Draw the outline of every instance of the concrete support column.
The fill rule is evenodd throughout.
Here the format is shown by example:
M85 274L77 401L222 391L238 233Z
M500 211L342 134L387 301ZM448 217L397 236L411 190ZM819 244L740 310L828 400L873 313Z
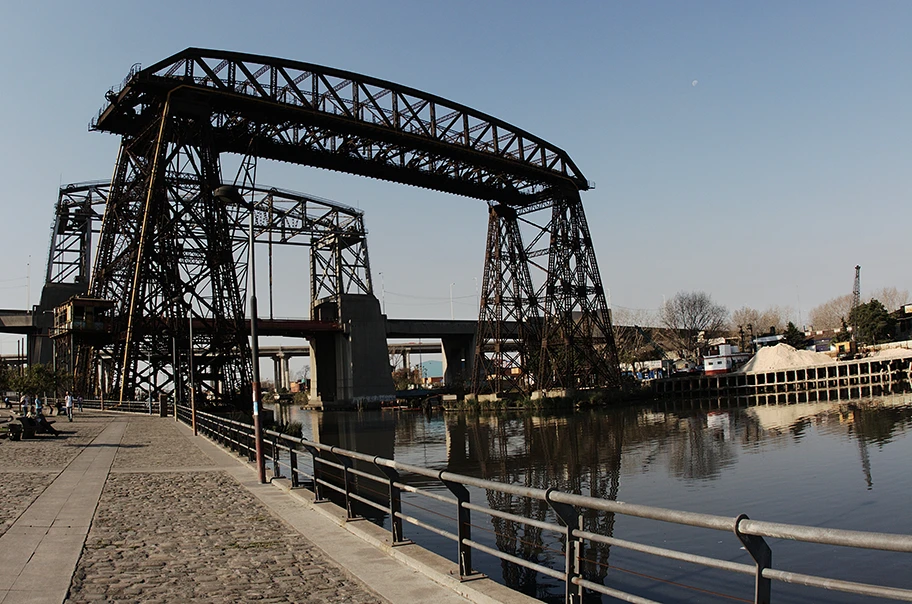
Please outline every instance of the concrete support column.
M282 387L286 389L286 390L290 390L291 385L290 372L290 357L280 354L280 358L282 378Z
M456 386L466 383L470 378L474 361L475 345L475 336L455 335L441 338L444 384L448 386Z
M273 365L273 372L274 378L273 382L276 388L279 388L281 383L281 368L278 356L272 356L271 358Z
M335 299L327 300L315 306L313 315L323 320L337 320L343 327L343 333L323 334L311 338L311 404L323 408L379 407L382 401L395 400L395 392L389 366L385 321L380 311L379 302L373 295L343 294Z

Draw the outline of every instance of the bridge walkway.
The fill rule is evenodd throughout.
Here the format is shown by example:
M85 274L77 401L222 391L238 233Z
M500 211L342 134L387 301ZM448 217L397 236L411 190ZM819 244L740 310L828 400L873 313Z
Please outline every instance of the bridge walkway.
M0 604L140 600L145 602L224 601L387 603L410 602L463 603L467 600L356 536L274 484L259 485L253 468L172 419L88 411L77 412L73 424L58 416L56 426L63 434L20 441L0 440Z

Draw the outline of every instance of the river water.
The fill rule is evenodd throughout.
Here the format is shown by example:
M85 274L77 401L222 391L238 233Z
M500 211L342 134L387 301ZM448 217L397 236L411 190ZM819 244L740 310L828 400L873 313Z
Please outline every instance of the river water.
M291 418L303 423L303 437L420 466L489 479L640 504L734 517L743 513L753 519L834 528L912 534L912 398L906 396L854 402L758 406L667 402L638 407L597 409L558 414L522 412L481 415L395 411L320 413L291 408ZM584 551L589 579L661 602L732 602L752 599L752 579L605 546ZM773 550L773 567L792 571L912 589L912 556L768 540ZM620 516L587 515L583 527L620 538L750 564L750 559L734 535ZM514 555L535 559L540 564L563 568L558 537L475 514L473 537ZM476 551L474 567L516 589L545 600L561 601L564 584ZM851 602L876 600L773 583L774 602ZM472 492L472 502L486 501L489 506L553 522L555 516L541 504L482 492ZM406 536L453 561L455 545L442 537L405 525ZM421 501L425 514L434 514L434 506ZM615 602L593 596L585 600Z

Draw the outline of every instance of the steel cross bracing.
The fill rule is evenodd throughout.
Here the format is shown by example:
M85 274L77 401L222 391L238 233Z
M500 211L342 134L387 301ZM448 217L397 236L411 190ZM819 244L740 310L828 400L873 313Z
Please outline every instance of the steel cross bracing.
M96 181L76 184L70 184L60 188L52 228L46 275L46 283L81 283L88 284L91 266L91 252L92 234L97 232L108 194L109 182Z
M123 135L125 141L144 138L151 131L171 132L162 126L162 108L171 120L192 122L203 138L195 142L200 156L230 152L326 168L478 198L516 211L517 215L545 213L553 215L530 240L534 253L520 254L515 261L501 254L523 247L509 224L498 227L503 235L488 239L488 256L498 253L503 267L487 274L488 292L527 290L510 309L507 296L486 295L480 313L480 335L476 358L496 348L501 360L481 359L488 367L474 372L484 381L497 372L525 376L503 387L525 391L547 388L616 386L618 374L608 312L578 191L591 187L564 150L492 116L434 95L367 76L306 63L239 53L189 48L146 69L133 69L120 87L108 92L108 101L91 128ZM336 256L312 257L313 274L323 274L338 290L341 245L332 246ZM520 315L530 321L529 333L508 345L503 322ZM365 272L365 283L369 290L369 265L355 253L350 262ZM545 272L534 287L524 273L538 268ZM512 363L517 366L491 373L491 363ZM124 210L124 220L138 220L140 212ZM475 391L491 389L491 384L475 384ZM312 284L315 300L323 294ZM116 267L118 254L107 254ZM158 138L172 145L168 134Z
M330 268L311 275L311 289L330 297L338 293L371 293L366 235L362 212L328 200L276 188L249 185L238 187L244 197L252 199L255 223L254 236L260 244L277 245L309 245L318 265ZM175 363L173 346L176 342L178 352L188 349L189 325L179 307L168 320L158 322L161 343L155 348L155 336L142 336L147 352L137 352L126 364L139 376L132 387L165 389L190 385L189 363L182 352ZM117 391L123 363L118 343L83 350L80 376L106 376L103 384L81 384L90 391L97 385L103 391ZM207 366L220 363L207 333L213 329L212 306L195 303L194 320L195 380L215 394L217 380L207 378ZM249 206L228 204L224 209L240 289L246 290ZM180 270L174 270L181 282L176 291L196 290L200 285L203 264L207 254L196 237L182 239L179 264L186 265ZM191 174L172 174L167 185L169 205L191 223L197 220L187 208L199 203L199 191ZM107 249L118 247L128 251L130 247L116 231L110 238ZM108 196L108 184L93 183L92 188L105 200ZM58 358L66 360L68 340L60 339L58 343ZM112 289L127 280L110 277L111 271L106 271ZM108 219L112 225L118 214L112 203ZM176 217L170 224L176 229L191 228L178 224L182 218ZM94 215L97 220L105 208L96 202ZM344 249L336 250L326 242L338 241ZM69 199L70 192L61 190L61 199ZM165 299L159 295L158 306ZM61 254L52 250L51 257Z
M473 383L476 393L532 392L537 390L594 388L617 385L620 380L617 355L611 322L591 243L591 238L579 198L569 195L546 204L517 210L504 206L490 206L485 272L482 287Z
M537 194L556 188L586 189L590 186L566 152L525 131L473 109L424 92L371 77L312 64L234 52L190 48L148 68L131 73L119 90L109 91L110 104L101 111L92 128L120 134L134 134L145 127L148 109L170 93L198 94L212 111L213 143L221 150L245 154L254 138L258 156L354 173L485 199L529 203Z

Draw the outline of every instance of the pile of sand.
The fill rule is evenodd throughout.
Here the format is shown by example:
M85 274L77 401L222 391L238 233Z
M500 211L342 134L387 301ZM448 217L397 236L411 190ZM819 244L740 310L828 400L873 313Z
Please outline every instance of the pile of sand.
M826 354L803 350L797 350L783 342L774 346L760 348L753 358L737 370L737 373L754 373L823 365L835 364L835 360Z
M900 348L889 348L880 350L873 354L872 354L870 358L879 360L882 359L903 358L912 357L912 349Z

